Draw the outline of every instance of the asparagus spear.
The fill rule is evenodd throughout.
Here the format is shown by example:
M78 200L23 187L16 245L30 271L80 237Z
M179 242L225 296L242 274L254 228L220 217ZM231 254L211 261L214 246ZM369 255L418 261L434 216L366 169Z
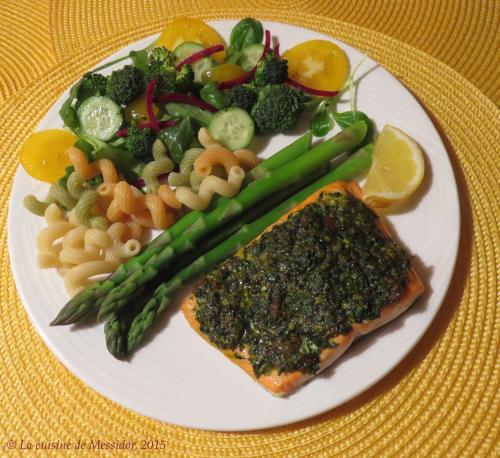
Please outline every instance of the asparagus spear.
M239 231L180 271L172 278L159 286L140 313L133 319L128 334L126 351L130 353L134 350L148 333L156 319L169 305L174 294L188 282L203 274L258 236L261 232L276 221L293 207L318 190L330 183L341 180L350 180L363 171L370 167L373 148L373 144L368 144L333 170L297 193L258 219L243 226ZM123 340L123 334L119 337Z
M193 249L201 238L216 230L227 221L239 215L263 199L277 192L286 187L303 180L309 175L342 153L353 148L363 140L367 130L367 124L360 121L345 129L334 137L313 148L309 153L298 158L285 166L271 171L267 177L250 184L224 205L220 205L200 219L179 237L174 240L159 253L153 256L142 266L137 269L123 282L112 289L101 304L98 314L98 318L114 313L124 307L128 302L130 298L140 287L153 279L183 254Z
M179 220L176 224L165 230L157 237L143 248L141 253L120 266L116 271L103 281L94 283L72 298L63 308L50 325L68 325L84 319L98 310L108 292L147 262L150 258L158 254L173 240L180 236L192 226L200 225L206 213L199 211L191 211ZM259 174L268 173L272 170L289 162L304 154L310 147L312 134L308 132L301 137L258 165ZM216 206L227 205L230 199L226 198L218 198Z

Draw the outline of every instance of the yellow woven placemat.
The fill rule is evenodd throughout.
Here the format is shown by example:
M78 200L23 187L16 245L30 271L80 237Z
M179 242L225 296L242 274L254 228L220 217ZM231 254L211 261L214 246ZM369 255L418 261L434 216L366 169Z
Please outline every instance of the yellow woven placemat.
M0 101L19 88L24 87L34 78L42 75L54 64L62 61L79 49L106 39L125 30L132 24L146 23L155 18L166 18L173 12L195 11L205 15L231 8L237 13L264 11L271 8L268 0L254 0L251 5L245 0L220 1L196 0L0 0L0 35L0 54L2 61L0 68ZM498 105L500 100L500 3L496 0L420 0L416 1L386 0L278 0L272 2L272 11L280 11L279 17L287 18L286 10L308 12L369 28L393 37L424 51L449 65L471 81Z
M462 456L492 456L499 453L498 390L498 367L499 333L498 324L500 241L497 225L500 215L499 162L500 113L493 103L464 78L447 66L424 53L389 37L346 23L291 11L274 13L262 9L261 18L285 21L328 33L361 49L395 73L423 103L439 129L448 148L459 186L462 216L462 233L458 264L449 293L435 321L420 343L400 365L379 383L356 399L322 416L286 427L251 433L219 433L191 430L161 423L138 415L111 402L88 388L64 368L47 349L32 327L16 294L7 257L6 224L8 199L14 173L18 163L16 150L63 89L101 58L129 42L161 29L165 19L150 9L140 9L121 14L119 33L111 40L93 42L75 51L70 47L91 30L98 36L102 26L97 19L115 14L111 3L94 1L99 12L92 26L76 13L59 24L72 37L53 46L63 49L64 65L41 59L42 70L27 90L15 90L0 107L0 148L2 163L0 248L2 261L0 278L0 456L19 453L20 441L117 441L164 440L170 456L358 456L381 455L412 456L437 455ZM209 15L204 18L236 17L256 12L254 8ZM40 453L75 456L77 451ZM8 450L8 441L15 441L16 449ZM112 451L100 451L99 455L111 455ZM199 17L197 10L188 13Z

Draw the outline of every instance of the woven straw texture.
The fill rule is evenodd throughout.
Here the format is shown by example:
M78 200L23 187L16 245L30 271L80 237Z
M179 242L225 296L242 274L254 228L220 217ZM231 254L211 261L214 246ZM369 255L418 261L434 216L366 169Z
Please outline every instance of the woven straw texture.
M253 2L258 6L236 8L238 1L231 2L232 10L222 1L120 2L91 0L42 2L22 0L0 7L1 66L0 71L0 149L2 161L0 249L2 261L0 275L0 457L23 453L7 448L7 440L55 441L124 440L166 440L168 456L412 456L494 456L499 454L498 388L500 239L497 222L500 218L500 115L494 103L463 76L471 79L494 99L499 93L498 81L488 69L499 68L488 63L498 51L498 4L472 0L454 3L444 0L439 7L423 1L396 11L393 2L278 1L271 12L264 1ZM284 21L330 34L359 48L386 66L418 97L438 127L447 146L459 186L462 217L462 231L458 265L443 306L425 337L402 363L374 387L340 408L305 422L271 430L248 433L214 433L181 428L142 417L107 400L84 385L57 361L35 332L17 296L8 261L6 225L8 199L18 161L16 151L60 93L86 69L125 44L159 30L172 13L215 19L255 15L258 10L261 18ZM446 64L409 44L416 45L461 70L461 75ZM467 41L463 27L480 31ZM346 21L371 27L377 24L384 35ZM343 20L297 12L301 10L338 17ZM77 453L55 451L38 453L73 456ZM418 31L411 26L418 9ZM107 456L113 453L103 450L99 455ZM436 38L440 26L442 40Z

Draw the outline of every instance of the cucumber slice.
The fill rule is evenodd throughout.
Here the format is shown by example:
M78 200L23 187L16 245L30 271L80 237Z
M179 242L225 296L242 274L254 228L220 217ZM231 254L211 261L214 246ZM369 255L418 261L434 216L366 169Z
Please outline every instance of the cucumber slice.
M77 115L82 131L87 134L104 141L111 139L119 129L122 124L123 120L120 107L113 101L109 98L104 96L92 96L84 101L77 110Z
M197 43L193 42L184 42L176 47L174 51L173 51L176 58L176 64L177 64L199 51L203 50L205 48L203 46ZM195 62L191 65L193 70L194 76L194 81L201 83L202 74L213 67L214 63L211 57L208 56Z
M249 114L243 109L235 107L231 107L217 112L213 117L209 125L209 131L213 138L232 151L249 146L253 138L255 129L253 120Z
M254 44L244 48L241 52L241 54L238 60L238 64L246 71L251 71L260 59L262 55L264 48L264 44Z

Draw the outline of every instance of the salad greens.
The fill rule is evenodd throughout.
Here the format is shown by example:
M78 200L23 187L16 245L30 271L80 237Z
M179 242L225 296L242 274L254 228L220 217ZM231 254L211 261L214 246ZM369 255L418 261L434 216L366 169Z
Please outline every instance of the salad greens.
M191 53L203 53L203 61L210 61L210 66L217 64L199 44L186 42L171 50L153 44L97 68L86 74L72 88L60 111L60 115L65 125L81 139L85 138L101 155L104 150L113 151L115 156L120 157L120 166L124 173L131 175L138 162L144 164L152 160L151 145L158 138L163 142L177 163L182 159L183 149L189 146L199 127L210 127L214 119L213 112L224 109L230 110L224 118L232 122L225 126L220 142L230 138L232 147L246 147L253 138L255 124L257 133L273 133L282 132L294 126L298 121L300 114L319 103L313 98L285 84L288 75L287 61L274 53L263 45L264 32L262 24L254 18L245 18L237 23L231 32L225 64L238 62L241 58L253 68L243 78L244 84L213 81L198 77L204 84L194 82L193 64L198 70L199 62L190 60ZM131 62L105 76L100 71L128 58ZM145 100L146 110L138 117L131 115ZM179 125L164 128L163 119ZM211 131L221 131L219 118L218 125L212 127ZM181 64L179 58L187 60L191 63Z
M184 118L174 126L168 127L164 129L160 132L159 137L165 144L173 161L178 164L180 163L186 150L190 147L194 139L194 132L192 128L190 118Z
M201 88L199 92L201 99L220 110L225 107L225 95L222 91L218 90L216 82L211 81ZM235 87L240 87L239 85Z
M158 137L165 145L177 164L182 158L184 149L188 148L199 127L206 127L213 131L220 131L220 124L210 127L214 120L214 112L224 109L233 110L225 117L232 122L225 126L221 141L231 138L231 146L244 147L255 134L270 134L283 132L295 126L303 112L317 110L310 122L311 133L319 137L325 136L337 124L343 129L362 119L369 127L365 143L373 139L373 126L366 114L355 109L353 78L359 64L353 71L346 85L351 95L351 110L341 113L336 112L337 96L329 97L311 95L289 85L287 60L269 48L270 41L268 31L263 45L264 31L261 21L248 17L238 22L232 29L226 54L226 59L221 68L228 64L245 63L246 73L241 77L221 83L204 76L198 77L203 83L194 81L193 65L198 65L197 57L189 58L194 53L199 53L212 66L217 64L208 54L215 52L198 44L186 42L171 50L153 44L99 67L83 76L72 88L60 111L60 115L66 127L72 130L81 139L86 138L100 155L104 151L112 151L119 159L120 166L124 173L132 175L137 163L144 164L152 160L151 145ZM106 76L98 72L127 58L132 62ZM141 100L146 100L147 113L136 119L129 114ZM99 129L107 118L112 120L105 130ZM146 90L152 84L153 89L149 97ZM190 63L181 64L179 55L184 60ZM162 120L169 120L165 129ZM167 126L171 122L177 126ZM110 99L117 104L112 106Z
M342 92L349 89L350 110L345 112L335 112L336 102L338 95L325 99L320 102L316 113L311 120L309 127L314 136L320 137L325 136L329 131L333 129L335 121L341 128L346 128L354 124L359 121L364 121L368 128L367 134L363 142L363 146L373 142L374 132L374 127L373 123L365 113L356 109L354 86L354 75L364 60L366 55L358 63L351 73Z
M234 27L230 35L229 47L227 51L227 55L226 62L231 63L237 63L243 49L254 44L259 44L263 41L264 31L262 25L258 20L249 17L238 22Z

